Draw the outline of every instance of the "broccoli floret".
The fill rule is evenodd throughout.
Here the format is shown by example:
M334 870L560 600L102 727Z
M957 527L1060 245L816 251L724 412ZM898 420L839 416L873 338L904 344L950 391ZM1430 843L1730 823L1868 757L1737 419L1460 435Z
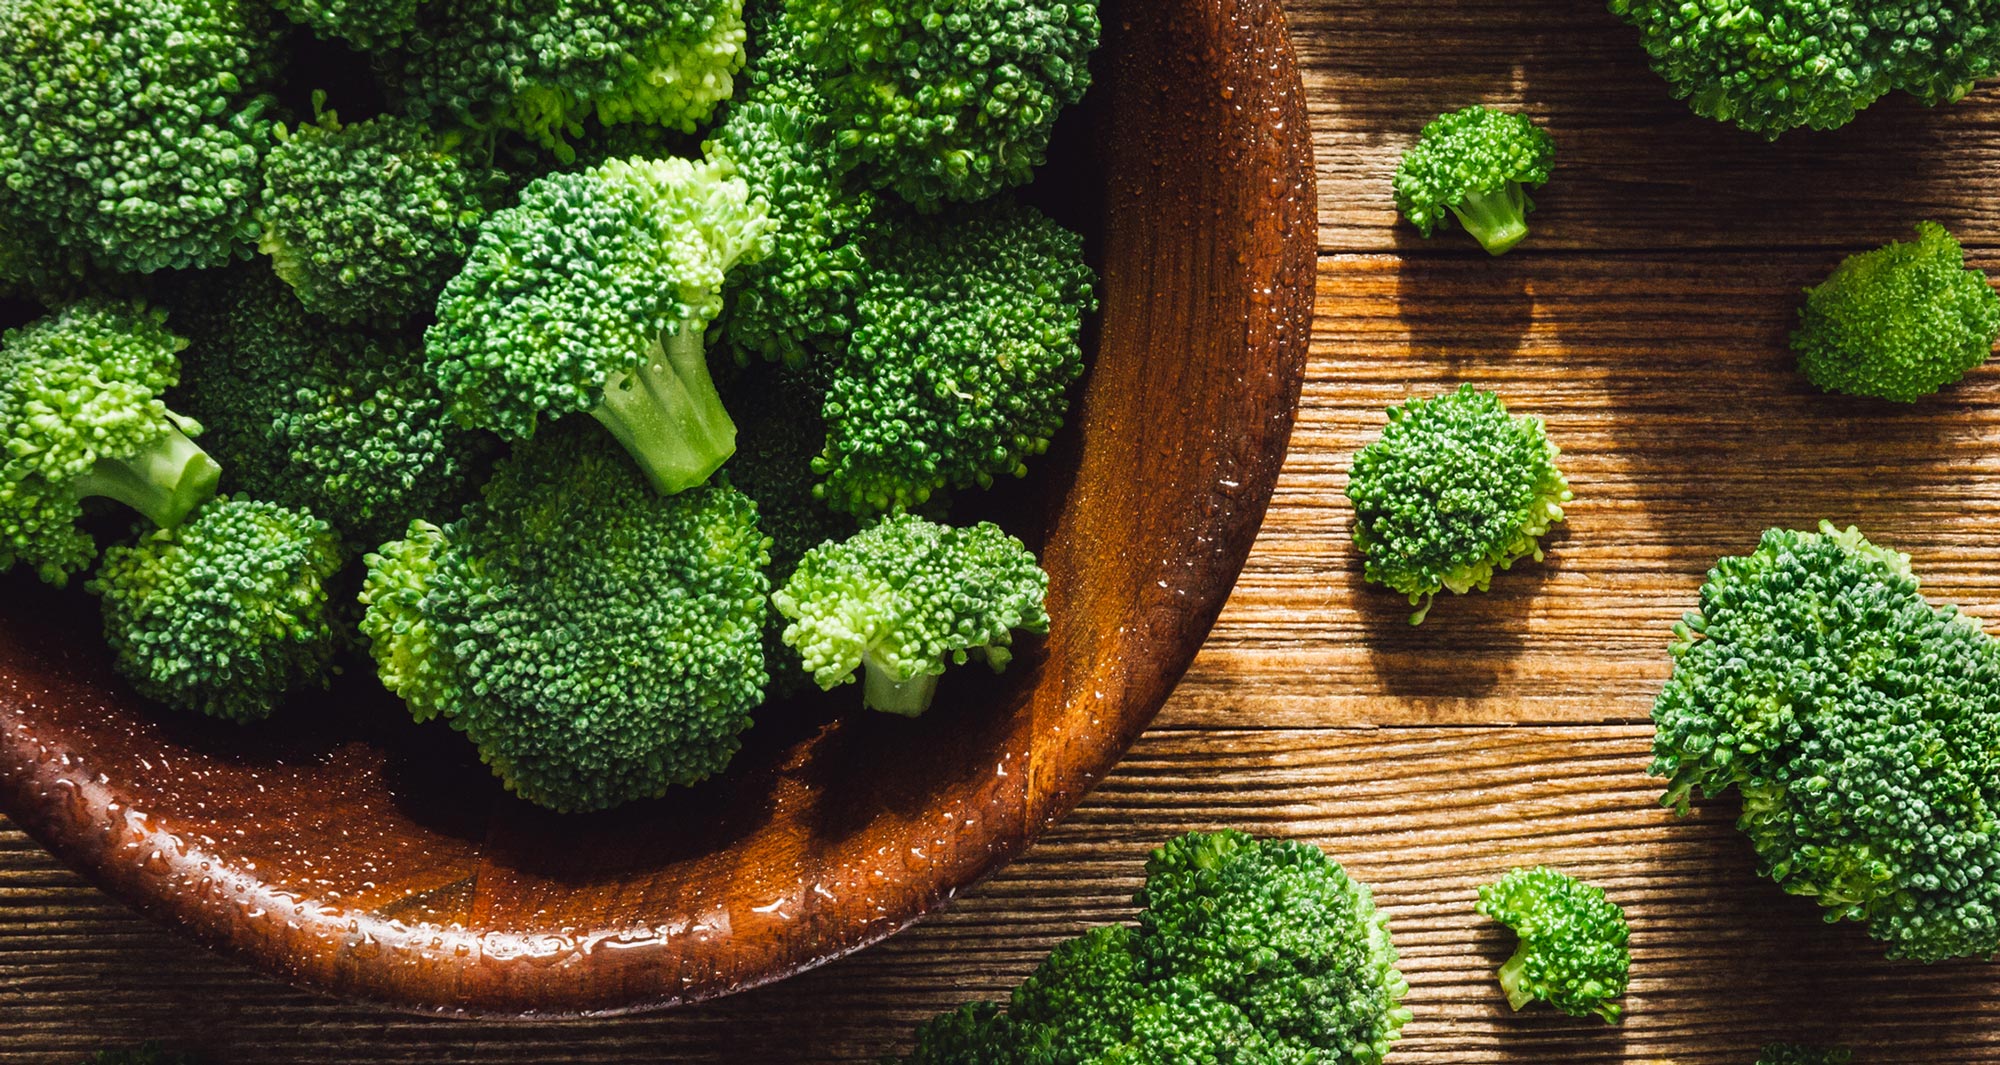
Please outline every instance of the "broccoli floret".
M409 539L368 557L364 625L383 678L419 718L437 714L467 736L507 789L559 812L603 809L705 779L729 763L767 683L761 641L768 590L766 546L750 499L722 482L665 497L654 490L608 438L584 420L571 418L546 426L498 465L480 500L442 530L418 524Z
M1964 97L1976 80L1992 75L2000 55L2000 27L1987 0L1931 0L1921 5L1853 3L1842 0L1715 0L1697 5L1673 0L1610 0L1610 10L1638 29L1654 69L1696 113L1772 137L1799 126L1828 130L1848 123L1860 111L1891 90L1908 91L1931 105Z
M0 233L45 233L53 248L82 257L99 270L142 273L168 268L221 265L255 244L259 161L270 140L269 99L259 93L274 78L276 29L264 5L253 0L0 0L0 122L11 132L0 140Z
M846 165L863 167L869 179L922 210L936 210L946 201L974 202L1028 181L1045 156L1051 129L1062 109L1081 100L1090 83L1088 57L1098 44L1100 28L1095 0L790 0L787 9L805 56L821 77L836 149Z
M863 704L878 710L915 717L927 710L948 664L962 664L977 655L998 673L1010 662L1013 630L1046 633L1049 621L1043 605L1049 579L1027 547L990 522L967 528L944 526L912 514L888 518L846 540L809 550L772 601L788 621L783 641L798 651L804 667L825 691L855 680L856 669L864 672Z
M1601 889L1548 867L1516 868L1496 882L1479 887L1478 912L1513 929L1520 939L1518 949L1499 969L1498 976L1511 1008L1517 1011L1532 1002L1546 1002L1572 1017L1596 1016L1608 1023L1618 1023L1623 1009L1617 1001L1626 991L1630 961L1628 925L1623 911Z
M427 0L272 0L276 8L320 37L343 40L360 50L388 49L400 45L408 33L416 28L419 12Z
M445 282L459 269L471 247L495 187L491 172L466 160L422 124L390 114L343 127L334 112L321 112L318 122L289 131L283 125L264 167L261 250L270 256L277 274L290 284L306 309L336 323L394 322L432 309Z
M141 694L175 707L241 723L269 717L285 693L316 683L323 686L337 640L325 584L341 566L342 555L328 525L307 513L264 502L218 498L177 529L154 531L131 546L112 546L87 588L101 599L105 636L116 656L116 666Z
M1943 227L1927 221L1918 225L1916 241L1895 243L1847 258L1823 284L1809 289L1791 345L1808 380L1823 390L1909 402L1959 380L1965 372L1986 360L2000 334L2000 298L1981 271L1965 267L1963 248Z
M1501 255L1515 247L1527 234L1526 214L1535 206L1525 190L1542 186L1549 179L1554 161L1554 140L1527 117L1475 105L1437 117L1425 126L1417 143L1402 156L1394 181L1395 200L1401 214L1429 239L1438 225L1453 216L1492 255Z
M1738 825L1755 846L1764 873L1788 891L1818 899L1829 920L1861 920L1894 958L1992 957L2000 946L2000 851L2000 775L1993 772L1992 752L2000 751L2000 649L1971 618L1926 602L1906 557L1823 522L1818 533L1769 529L1753 555L1720 559L1700 591L1700 608L1675 627L1673 673L1656 701L1653 774L1667 779L1665 804L1685 812L1690 793L1716 794L1735 786L1744 803Z
M1096 308L1092 269L1083 261L1081 237L1029 207L994 202L923 219L897 215L882 221L867 244L867 276L856 304L856 327L844 352L828 360L827 445L816 467L824 477L823 496L834 507L863 516L918 507L939 490L986 487L999 477L1025 475L1027 459L1042 453L1067 414L1070 387L1085 370L1080 335L1084 317Z
M1763 1047L1756 1065L1847 1065L1852 1059L1852 1052L1846 1048L1827 1048L1790 1044L1774 1044Z
M157 1043L147 1042L135 1048L101 1051L84 1060L80 1065L202 1065L202 1061L193 1055L167 1051Z
M221 471L216 462L190 438L201 433L200 424L167 408L160 396L179 379L179 353L187 342L167 329L164 312L136 303L93 299L0 335L0 423L7 435L0 443L0 572L19 564L33 565L44 580L59 585L98 556L96 543L75 525L83 515L82 500L97 496L124 503L162 528L172 527L215 492Z
M451 413L461 424L493 430L512 439L527 438L543 419L586 410L622 441L659 491L670 493L703 483L732 454L736 432L708 368L703 330L720 309L725 275L740 261L762 255L769 225L761 206L721 163L672 159L612 161L583 173L558 173L534 181L517 204L490 216L463 271L448 283L426 339L428 365L450 399Z
M1536 416L1511 416L1498 396L1467 384L1456 391L1390 408L1383 435L1355 455L1347 495L1355 507L1354 541L1365 557L1364 578L1406 595L1412 605L1421 605L1410 621L1421 624L1438 592L1486 591L1495 573L1523 557L1543 558L1539 539L1564 518L1562 507L1573 496L1555 461L1559 453Z

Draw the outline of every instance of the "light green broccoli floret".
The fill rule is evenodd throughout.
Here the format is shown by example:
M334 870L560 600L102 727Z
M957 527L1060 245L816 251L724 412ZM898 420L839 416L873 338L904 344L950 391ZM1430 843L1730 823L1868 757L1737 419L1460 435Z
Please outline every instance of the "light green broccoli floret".
M1846 1048L1828 1048L1789 1044L1774 1044L1763 1047L1756 1065L1847 1065L1852 1059L1852 1052Z
M439 645L439 636L422 607L447 543L443 529L427 520L415 519L409 524L402 539L390 541L366 557L367 571L359 601L365 610L359 628L371 648L383 686L404 701L414 720L422 722L435 717L453 682L448 655Z
M1545 1002L1574 1017L1596 1016L1608 1023L1618 1023L1624 1009L1617 1001L1626 992L1630 962L1629 929L1622 908L1610 901L1603 890L1548 867L1516 868L1498 881L1479 887L1478 912L1513 929L1520 939L1518 949L1499 969L1498 977L1511 1008L1518 1010L1533 1002Z
M341 552L328 526L307 513L264 502L218 498L177 529L150 532L134 546L112 546L88 589L100 598L106 639L116 655L116 667L144 695L178 708L244 723L268 717L287 692L324 682L337 640L325 584L342 565Z
M164 313L134 301L85 300L0 337L0 523L0 572L19 564L33 566L44 580L60 585L98 556L96 543L77 527L86 498L101 497L127 505L161 527L172 527L215 492L220 474L218 464L190 438L201 433L200 424L169 409L161 397L178 379L185 339L167 330Z
M1564 518L1562 506L1573 496L1555 461L1559 453L1538 417L1509 415L1499 396L1467 385L1434 398L1413 400L1388 411L1389 421L1380 438L1355 455L1347 493L1355 508L1354 541L1365 557L1364 578L1406 595L1412 605L1422 605L1410 621L1421 624L1438 592L1487 591L1494 574L1524 557L1543 558L1540 538Z
M1423 128L1418 142L1403 155L1393 182L1398 210L1428 239L1438 225L1453 217L1490 253L1497 256L1511 250L1528 234L1526 215L1534 206L1526 191L1548 181L1554 162L1554 143L1549 134L1524 116L1475 105L1437 117Z
M388 49L402 44L406 35L417 27L419 12L429 0L273 0L274 6L294 21L308 28L317 36L345 41L360 50Z
M1823 390L1909 402L1959 380L1966 371L1986 361L2000 335L2000 298L1981 271L1965 267L1963 248L1943 227L1927 221L1918 225L1916 241L1898 242L1847 258L1823 284L1809 289L1791 345L1808 380Z
M864 704L878 710L915 717L928 708L946 666L980 657L998 673L1010 662L1013 630L1046 633L1049 619L1044 607L1048 578L1026 546L990 522L967 528L948 527L910 514L888 518L845 540L809 550L772 601L789 622L783 641L798 651L804 667L825 690L854 681L857 669L864 673Z
M1700 591L1700 607L1675 627L1673 672L1655 704L1654 775L1667 779L1664 803L1685 812L1690 794L1738 789L1743 799L1738 826L1754 845L1763 871L1787 891L1819 900L1828 920L1858 920L1896 956L1928 961L1957 957L1991 957L2000 946L2000 841L2000 779L1991 756L2000 749L2000 647L1969 617L1925 601L1906 556L1871 544L1857 531L1822 523L1819 533L1769 529L1754 554L1719 560Z

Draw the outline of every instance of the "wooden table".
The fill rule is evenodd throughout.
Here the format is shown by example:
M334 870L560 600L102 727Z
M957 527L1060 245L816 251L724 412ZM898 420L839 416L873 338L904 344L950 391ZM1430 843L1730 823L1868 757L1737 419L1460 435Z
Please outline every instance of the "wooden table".
M582 1024L493 1026L407 1017L307 996L198 950L102 898L15 831L0 826L0 1063L66 1065L94 1047L153 1035L208 1052L217 1063L862 1062L900 1047L917 1018L1012 986L1058 939L1125 916L1148 848L1185 829L1230 825L1319 842L1369 883L1393 917L1416 1016L1393 1060L1404 1065L1563 1061L1746 1065L1769 1037L1841 1038L1878 1064L2000 1062L2000 967L1891 964L1855 928L1822 926L1814 906L1757 879L1726 802L1678 820L1660 809L1648 763L1650 699L1667 672L1666 635L1717 555L1747 551L1765 526L1837 519L1912 554L1933 595L2000 621L2000 364L1909 410L1819 396L1792 372L1784 343L1801 287L1819 280L1843 254L1902 236L1923 217L1950 225L1985 269L2000 266L2000 87L1938 111L1893 98L1835 134L1795 134L1777 146L1689 115L1645 67L1633 35L1592 0L1295 0L1291 23L1312 104L1321 182L1319 316L1297 437L1260 542L1207 648L1153 728L1080 810L1017 863L919 927L856 957L780 985L674 1013ZM1381 426L1385 405L1472 380L1547 418L1578 498L1547 562L1504 574L1490 595L1442 602L1416 630L1399 598L1361 585L1342 491L1349 454ZM1604 885L1632 916L1635 974L1624 1027L1507 1011L1490 974L1512 943L1470 908L1475 885L1518 863L1553 862ZM1429 116L1476 100L1527 109L1556 133L1560 162L1523 249L1494 262L1457 233L1426 243L1395 221L1387 185L1399 153Z

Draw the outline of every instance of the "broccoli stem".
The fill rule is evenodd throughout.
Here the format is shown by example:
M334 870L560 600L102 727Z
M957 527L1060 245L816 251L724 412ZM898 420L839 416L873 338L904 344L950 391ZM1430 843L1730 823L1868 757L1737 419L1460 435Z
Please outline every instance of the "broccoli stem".
M99 457L89 472L72 483L71 488L77 498L104 497L121 502L146 516L161 528L174 528L191 512L215 494L221 470L219 465L178 427L171 427L144 450L123 458Z
M735 451L736 428L723 404L708 367L702 329L687 324L653 346L646 360L637 368L608 380L602 402L590 412L632 453L656 489L669 496L704 483Z
M940 673L924 673L908 679L899 679L888 669L880 666L870 657L863 657L863 694L864 706L871 709L913 718L921 715L929 708L938 686Z
M1528 234L1525 215L1529 205L1525 191L1519 182L1508 182L1502 190L1472 193L1450 208L1464 227L1490 254L1498 256L1512 249Z
M1521 985L1521 979L1525 972L1528 947L1524 941L1516 951L1498 970L1498 979L1512 1009L1518 1011L1536 1000L1535 995Z

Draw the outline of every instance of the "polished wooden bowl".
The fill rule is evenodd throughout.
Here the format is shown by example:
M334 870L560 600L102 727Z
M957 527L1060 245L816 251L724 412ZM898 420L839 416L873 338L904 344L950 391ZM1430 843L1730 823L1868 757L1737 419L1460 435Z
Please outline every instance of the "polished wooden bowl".
M1007 674L955 670L929 713L915 722L861 711L854 687L825 701L767 708L725 776L668 797L597 815L555 816L507 796L448 728L415 725L363 674L247 730L170 714L131 695L109 670L90 600L14 575L0 582L0 809L92 881L158 919L299 984L417 1011L551 1016L609 1013L697 1000L784 977L882 939L999 866L1074 805L1148 723L1203 641L1251 547L1284 453L1299 392L1313 297L1317 212L1301 87L1276 0L1110 0L1091 98L1066 120L1034 197L1087 235L1103 280L1093 368L1069 429L1027 480L965 502L1040 546L1051 577L1049 638L1028 644Z

